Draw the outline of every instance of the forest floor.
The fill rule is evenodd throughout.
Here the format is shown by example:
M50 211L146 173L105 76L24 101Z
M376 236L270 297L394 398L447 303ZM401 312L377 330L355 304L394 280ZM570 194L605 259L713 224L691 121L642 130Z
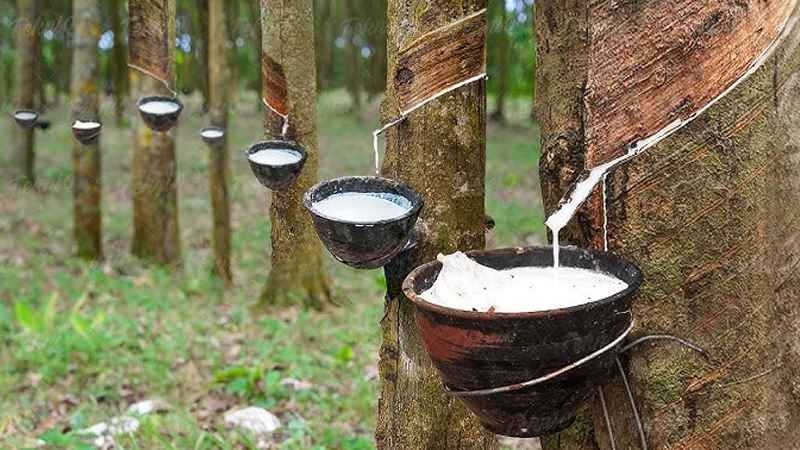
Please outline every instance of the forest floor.
M225 428L223 413L239 406L262 406L278 416L283 424L271 437L270 449L373 449L373 425L379 390L376 367L383 307L383 276L381 271L355 271L328 258L329 273L340 305L321 312L290 308L259 316L250 312L269 271L268 194L251 175L242 150L262 135L261 113L255 95L243 92L232 115L229 144L232 156L233 263L235 286L226 292L210 275L210 218L207 177L207 150L197 134L204 122L197 99L189 99L178 129L178 176L180 221L185 267L180 274L147 267L129 255L132 218L130 183L131 128L112 126L110 103L103 104L103 226L106 260L101 264L88 264L72 258L71 153L73 144L66 105L44 114L53 126L37 133L37 189L24 191L9 183L8 161L0 167L0 353L0 449L39 448L94 448L78 431L121 415L134 403L156 399L164 411L141 416L136 432L115 436L118 449L214 449L257 448L253 437ZM537 243L543 241L543 220L538 181L538 131L528 118L529 99L509 102L509 125L490 125L488 132L487 211L498 223L489 236L489 247ZM322 178L372 172L371 130L377 126L377 105L372 105L357 115L349 114L349 98L340 92L322 94L318 110ZM5 161L9 152L7 137L0 154Z

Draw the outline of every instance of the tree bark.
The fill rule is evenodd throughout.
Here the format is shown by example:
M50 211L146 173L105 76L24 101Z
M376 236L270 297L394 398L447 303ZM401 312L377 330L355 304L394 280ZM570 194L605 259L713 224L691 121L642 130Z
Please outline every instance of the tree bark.
M230 47L232 51L227 53L229 58L227 78L230 87L228 93L228 101L229 105L237 105L239 100L239 91L240 67L239 52L236 40L241 37L240 14L240 1L226 2L226 25ZM256 28L260 29L260 21ZM260 0L250 0L258 2Z
M800 356L796 348L800 287L796 269L800 266L800 162L800 29L795 25L761 66L697 118L609 176L608 193L610 248L641 265L647 280L633 309L639 324L635 334L666 333L690 339L710 351L710 363L683 348L667 344L647 344L633 351L626 362L650 449L794 449L800 439L800 397L795 383L800 373ZM639 128L638 140L690 110L697 110L733 84L723 78L730 67L747 67L771 43L775 29L797 2L739 2L732 10L727 2L694 2L690 7L651 1L628 5L563 0L537 3L536 16L539 47L538 114L541 125L543 150L541 172L546 211L552 211L572 180L586 167L591 167L619 150L614 143L625 142L622 131ZM546 439L545 449L611 449L601 409L594 404L593 426L584 421L558 438ZM631 410L618 379L604 388L617 448L640 448ZM596 191L564 236L582 246L602 246L602 196ZM621 65L617 58L643 57L650 49L647 38L664 43L656 59ZM597 96L618 77L633 80L621 95L608 90L607 98ZM722 43L722 58L727 66L703 71L717 43ZM670 70L652 78L647 71L662 64ZM612 111L629 111L627 123ZM639 89L640 83L656 83L655 88ZM744 43L739 52L724 47ZM614 28L614 39L600 32ZM664 27L664 23L681 24L679 29ZM593 67L600 62L615 71ZM644 20L651 17L663 18L665 22ZM800 19L797 7L792 17Z
M111 68L113 89L114 107L115 121L118 127L122 125L124 116L126 99L128 92L129 76L127 66L125 42L123 35L123 28L122 24L124 0L111 0L110 11L111 30L113 34L113 43Z
M287 137L303 146L308 154L304 169L296 182L286 190L273 192L270 213L271 224L272 262L268 280L261 296L259 307L263 309L269 305L301 302L311 307L320 308L330 302L330 290L323 266L321 245L314 231L310 216L302 205L302 194L316 183L319 161L316 125L316 79L314 59L313 0L261 0L264 99L277 98L280 104L274 104L274 108L288 115L289 125ZM265 132L271 138L280 138L283 119L268 109L266 113ZM276 83L282 87L281 92L268 92Z
M210 91L211 87L210 72L216 69L211 65L210 52L210 34L211 30L210 17L210 0L198 0L195 5L195 10L193 16L196 23L196 27L199 31L200 37L199 49L193 46L195 51L196 58L200 60L202 69L193 74L194 79L200 84L200 88L203 98L203 112L210 111ZM222 47L224 55L224 47Z
M501 123L505 122L505 101L508 87L509 69L507 66L510 54L510 49L508 33L508 14L505 2L497 2L500 18L500 27L496 34L497 43L496 52L496 64L497 70L496 74L497 80L497 94L495 110L491 115L492 120Z
M369 2L368 10L369 14L366 24L366 33L371 48L373 52L370 58L369 66L370 76L366 84L367 92L371 98L384 92L387 69L386 38L386 0L374 0Z
M332 10L334 6L333 3L327 0L315 0L315 29L316 35L315 42L315 46L317 78L317 88L320 92L327 89L331 81L329 78L329 71L333 62L331 49L334 39L332 30L333 24Z
M37 64L39 33L37 21L39 9L38 0L17 0L17 15L15 43L16 47L15 64L15 86L16 94L14 103L16 109L35 109L35 102L39 81L37 69ZM23 184L33 185L35 181L35 175L34 128L26 129L13 125L12 138L13 145L12 156L16 181Z
M181 246L178 217L178 202L176 179L177 165L175 153L175 129L165 132L154 132L139 119L134 134L133 186L134 226L132 253L145 260L158 264L176 267L181 266ZM134 72L132 80L139 97L150 95L172 95L166 85L175 86L175 0L131 0L131 8L136 10L136 16L131 18L130 62L159 78ZM142 42L138 41L142 36L138 35L142 21L147 21L147 29L155 31L158 35L151 35L150 40ZM158 55L153 58L146 58L145 54Z
M350 111L357 112L361 110L361 77L360 50L356 44L356 39L358 24L357 11L353 0L345 0L344 3L347 20L345 22L345 28L343 31L345 38L345 51L347 62L345 66L346 87L352 102Z
M416 328L413 305L401 294L400 285L410 269L435 258L439 252L450 253L458 250L481 249L485 246L485 223L484 218L486 110L485 83L481 81L463 87L436 100L413 113L404 121L388 132L386 159L382 171L385 176L405 182L422 195L425 203L421 218L427 229L427 236L420 246L387 267L387 293L379 368L383 386L378 411L376 438L379 449L496 449L496 437L484 430L459 400L450 397L443 390L441 381L429 358ZM423 34L449 24L486 6L486 0L451 0L432 3L422 0L405 1L390 0L388 4L388 85L382 113L383 122L397 118L399 109L394 77L401 49Z
M73 57L71 87L72 109L72 120L76 120L100 122L99 113L99 58L97 45L100 37L101 25L99 6L97 0L73 0ZM98 260L102 259L101 204L101 155L99 141L86 146L75 140L72 153L74 175L73 190L74 224L74 235L77 245L77 255L82 258Z
M214 273L227 284L232 284L231 263L230 259L231 243L230 204L228 186L229 170L229 156L227 142L228 109L227 98L228 89L227 70L228 63L226 49L227 38L224 0L208 0L208 34L209 100L211 125L226 129L226 137L220 144L209 147L209 175L213 225Z

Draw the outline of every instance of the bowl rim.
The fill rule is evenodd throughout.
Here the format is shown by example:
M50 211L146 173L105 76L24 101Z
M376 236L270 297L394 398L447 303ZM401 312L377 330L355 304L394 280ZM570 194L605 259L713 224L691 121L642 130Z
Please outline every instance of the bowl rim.
M19 109L14 111L11 113L12 117L13 117L18 120L34 120L40 116L39 112L31 109ZM17 115L21 113L30 113L35 115L36 117L33 119L17 119Z
M210 126L203 127L199 130L199 134L204 138L209 139L219 139L217 138L210 138L203 136L203 133L207 131L214 131L212 130L220 131L223 133L223 137L226 133L226 132L225 128L217 126L210 125Z
M177 96L155 95L148 95L140 98L137 102L137 110L143 114L147 114L160 117L167 116L175 114L180 114L184 107L183 103L179 100ZM162 114L158 114L142 111L141 107L147 103L154 102L156 101L161 101L174 103L178 105L178 110L171 112Z
M446 316L472 320L518 319L551 317L568 315L592 307L609 304L636 293L640 288L643 282L643 275L640 269L636 264L613 253L570 246L561 246L561 250L584 252L595 258L610 259L632 271L633 278L626 288L614 295L590 302L563 308L523 312L494 312L470 311L446 307L428 302L417 293L414 287L414 281L418 275L432 267L441 264L437 259L421 265L412 270L404 280L402 284L402 293L417 307ZM472 250L464 253L469 257L476 255L512 253L519 254L534 251L552 251L552 245L546 246L528 246L483 250ZM537 266L519 266L523 267L539 267Z
M424 201L420 195L406 184L396 180L378 176L343 176L320 182L316 184L304 193L303 198L303 205L313 217L318 217L332 222L363 227L369 227L394 223L399 222L415 215L419 214L424 205ZM324 186L330 184L341 182L352 179L356 179L365 182L376 182L394 186L404 191L400 195L410 201L412 205L410 209L401 215L393 218L370 222L359 222L334 218L321 213L313 208L313 203L311 199L312 194Z
M72 130L78 132L84 132L95 131L99 129L102 129L103 125L101 121L97 120L87 120L87 121L79 119L74 119L71 126ZM99 125L93 128L76 128L75 124L79 121L85 123L91 122Z
M245 150L245 156L250 164L260 167L281 168L304 165L309 155L302 145L295 141L289 140L272 139L259 141L252 144ZM300 154L300 160L284 164L262 164L251 160L249 156L262 150L287 150L294 151Z

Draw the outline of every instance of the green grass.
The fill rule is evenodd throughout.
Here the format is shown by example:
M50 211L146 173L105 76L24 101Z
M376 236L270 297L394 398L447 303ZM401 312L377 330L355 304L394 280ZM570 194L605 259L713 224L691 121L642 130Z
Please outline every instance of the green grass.
M130 192L131 130L106 124L103 137L103 213L106 262L91 265L72 258L71 147L67 108L62 105L45 115L54 123L49 131L37 132L37 191L21 190L4 181L0 188L0 393L0 449L33 447L40 438L51 448L86 448L73 432L123 413L132 402L159 397L171 404L169 412L145 416L137 433L117 439L121 449L209 449L256 448L251 437L223 428L222 413L235 406L262 405L280 417L284 427L272 438L284 449L366 449L374 447L372 435L379 388L376 371L383 303L382 274L378 271L356 271L329 260L329 271L340 307L321 312L290 308L258 318L249 312L269 272L267 194L251 175L241 150L262 135L256 97L243 93L233 116L231 129L234 287L226 292L210 276L210 218L206 172L207 152L196 133L206 120L198 114L198 99L189 99L178 132L180 222L186 268L178 274L145 267L129 255L132 216ZM538 157L537 130L527 122L525 101L511 104L511 125L489 127L487 211L498 223L489 240L491 246L519 245L542 239L542 217L536 168ZM322 95L318 111L323 177L371 173L371 130L377 126L375 105L358 117L348 114L348 98L339 92ZM295 391L280 382L287 377L311 382L311 389ZM7 161L0 172L6 180L10 174ZM104 103L104 116L110 118L109 104Z

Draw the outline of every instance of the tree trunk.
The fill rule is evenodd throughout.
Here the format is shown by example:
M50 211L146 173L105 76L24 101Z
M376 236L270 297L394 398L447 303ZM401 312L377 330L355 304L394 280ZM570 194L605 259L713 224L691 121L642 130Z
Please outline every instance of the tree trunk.
M177 166L175 152L175 129L165 132L154 132L139 119L136 127L134 140L133 180L134 226L132 254L154 263L176 267L181 265L181 246L179 230L177 189L176 180ZM132 79L139 98L148 95L172 95L165 84L173 87L175 83L175 0L131 0L131 63L153 75L134 73ZM138 41L143 37L137 34L144 29L151 30L159 34L144 41ZM143 58L145 54L160 55L155 58ZM142 28L143 21L148 21L147 26Z
M93 121L100 122L99 113L99 58L97 45L100 37L101 25L99 6L97 0L73 0L73 71L71 80L72 120ZM98 260L102 258L101 205L101 155L99 141L87 146L75 141L73 145L73 160L74 182L73 186L74 232L79 257Z
M367 85L367 90L370 98L383 93L385 85L387 65L386 44L386 0L374 0L369 2L368 10L369 14L367 22L367 35L372 53L369 66L370 76Z
M260 17L261 13L260 9L260 0L248 0L247 5L248 5L250 22L249 21L250 29L249 37L254 38L254 42L258 43L262 42L262 38L261 21ZM257 74L256 91L260 93L262 89L262 74L260 69ZM256 61L261 61L262 50L260 45L255 45L256 52ZM263 109L263 104L259 104L260 109Z
M608 204L610 248L641 265L646 281L633 310L639 324L635 334L671 334L690 339L711 352L710 363L683 348L668 344L646 344L636 349L625 362L651 449L790 449L800 442L800 398L796 381L800 372L800 355L797 350L800 244L797 235L800 218L800 27L790 22L775 50L749 77L747 69L781 32L786 15L800 19L795 1L739 2L733 10L728 2L641 2L634 5L589 4L575 0L537 3L536 16L539 47L538 112L542 135L541 181L547 212L552 211L571 182L583 169L607 160L609 155L679 119L689 123L608 176ZM546 440L545 449L611 449L601 408L594 404L593 426L585 421L558 437ZM631 410L619 380L613 380L604 390L618 449L640 448ZM596 191L564 236L578 245L600 247L603 241L603 197ZM726 93L707 110L700 109L707 103ZM719 57L713 71L703 66Z
M236 40L241 37L240 16L240 3L238 1L226 2L226 26L231 50L228 54L228 72L227 74L229 87L228 96L228 105L237 105L239 100L239 85L240 71L239 50ZM251 0L255 2L260 0Z
M536 113L537 105L537 88L538 58L538 48L539 44L536 31L537 27L535 18L536 4L532 2L531 4L530 19L533 32L533 42L534 46L532 58L533 60L532 71L531 107L529 117L535 124L537 121Z
M210 71L214 69L210 61L210 47L209 43L210 23L210 0L198 0L192 6L194 7L187 13L191 14L193 26L192 57L193 62L192 66L201 68L191 73L192 77L192 86L196 88L201 92L203 99L202 111L205 112L210 112Z
M123 35L123 27L122 23L124 4L124 0L111 0L110 10L111 30L113 34L113 46L111 58L111 68L113 88L114 107L115 121L118 127L122 125L125 111L126 98L128 92L129 76L127 66L125 42Z
M227 284L231 284L232 280L230 257L231 245L230 204L228 187L229 167L229 158L227 142L228 107L226 98L228 89L226 72L228 64L226 49L227 38L224 0L208 0L208 35L209 99L211 125L220 127L226 130L226 138L220 144L209 147L209 176L213 223L214 273Z
M330 49L333 45L333 35L332 31L333 22L332 14L333 2L326 0L316 0L315 3L315 47L317 78L317 88L320 92L328 88L331 80L328 78L329 68L333 62L332 57L332 53Z
M351 98L351 111L356 112L360 111L361 107L361 77L360 50L356 44L356 39L358 25L357 12L353 0L345 0L344 4L347 20L345 24L344 34L346 39L345 44L345 52L347 61L345 68L346 86Z
M316 183L319 161L316 128L316 80L314 59L313 0L261 0L264 98L277 98L279 103L271 106L289 116L288 138L303 146L308 154L304 169L296 182L286 190L273 192L270 213L271 222L272 264L268 279L260 300L260 309L275 304L284 304L300 301L309 306L320 308L330 301L330 290L323 266L321 245L316 235L309 215L302 205L302 194ZM265 132L271 138L279 138L283 120L269 109L266 113ZM275 85L286 88L268 92Z
M492 120L501 123L505 122L505 101L508 87L509 73L510 67L507 67L510 54L510 49L508 31L508 14L505 2L497 2L500 16L500 27L497 33L496 65L497 69L496 75L497 79L497 94L495 110L491 115Z
M447 395L423 345L415 323L413 305L401 294L400 285L410 269L435 258L439 252L450 253L458 250L483 249L485 244L485 224L484 217L486 112L485 83L481 81L463 87L421 108L388 132L386 159L382 171L384 175L407 183L423 197L425 204L421 218L427 229L427 237L417 249L406 253L408 259L387 267L387 293L379 367L383 386L378 411L376 438L379 449L496 449L497 445L494 435L486 432L460 401ZM418 37L486 7L486 0L447 0L433 4L424 0L390 0L388 4L388 83L382 116L384 123L398 116L398 96L394 82L399 50ZM432 145L440 150L431 152Z
M35 97L38 87L37 59L39 46L39 35L37 25L37 20L39 8L38 0L17 0L17 15L15 43L16 47L15 64L15 87L16 95L14 103L15 109L35 109ZM14 163L15 177L18 183L31 185L35 184L34 153L34 128L24 129L14 124L12 134L13 149L12 158Z

